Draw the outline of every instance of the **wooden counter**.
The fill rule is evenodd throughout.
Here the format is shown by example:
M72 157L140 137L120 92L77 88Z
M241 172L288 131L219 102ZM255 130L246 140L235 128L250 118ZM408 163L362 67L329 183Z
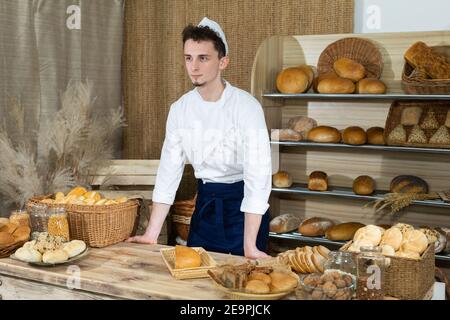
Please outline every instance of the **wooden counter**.
M227 299L226 295L215 288L210 278L187 280L177 280L171 276L158 250L168 246L120 243L115 245L100 249L92 248L86 256L70 264L53 267L39 267L7 258L0 260L0 299L128 299L199 299L203 300L218 299ZM226 254L210 253L218 263L224 263L231 256ZM234 257L240 261L243 257Z

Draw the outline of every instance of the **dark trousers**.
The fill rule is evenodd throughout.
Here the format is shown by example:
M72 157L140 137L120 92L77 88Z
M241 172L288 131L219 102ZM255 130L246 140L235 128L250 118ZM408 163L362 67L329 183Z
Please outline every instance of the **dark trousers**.
M239 210L244 196L244 182L242 181L231 184L217 183L203 183L200 179L198 182L198 192L195 211L191 219L189 236L187 243L189 247L203 247L205 250L244 256L244 251L243 245L245 214ZM268 210L263 216L256 243L258 249L265 252L267 251L267 247L269 231L269 224L270 216Z

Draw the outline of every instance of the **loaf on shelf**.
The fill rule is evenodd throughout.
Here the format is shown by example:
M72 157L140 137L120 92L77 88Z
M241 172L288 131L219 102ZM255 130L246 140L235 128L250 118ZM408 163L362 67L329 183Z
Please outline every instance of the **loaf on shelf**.
M375 182L372 177L365 175L363 175L356 178L353 183L353 190L355 194L362 195L368 195L372 194L375 190Z
M299 227L299 233L300 233L305 236L323 236L329 228L335 225L335 223L333 220L326 218L317 217L314 217L307 219L302 222Z
M279 233L283 233L292 231L298 229L299 225L301 221L299 217L295 215L291 214L283 214L274 218L270 221L269 228L270 232Z
M385 145L384 134L384 128L380 127L370 127L372 128L368 128L366 132L367 136L367 142L368 144L377 145Z
M357 230L365 226L364 224L357 222L348 222L346 223L338 224L327 229L325 235L327 239L335 241L347 241L353 239L353 237Z
M361 128L356 126L352 126L345 129L342 134L342 139L344 143L352 145L361 145L366 143L367 139L367 135L365 131Z
M272 180L273 184L275 187L284 188L288 188L292 186L293 182L292 178L290 174L284 171L281 171L273 175Z
M308 134L308 140L315 142L324 143L339 143L341 140L341 133L336 128L328 126L319 126L310 130Z
M326 191L328 188L328 178L326 173L321 171L315 171L310 174L308 181L308 189L314 191Z

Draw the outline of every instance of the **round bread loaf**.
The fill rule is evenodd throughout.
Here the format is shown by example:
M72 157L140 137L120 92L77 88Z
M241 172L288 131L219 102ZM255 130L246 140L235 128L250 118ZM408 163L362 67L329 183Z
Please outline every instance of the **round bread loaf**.
M299 227L299 233L300 233L305 236L323 236L329 228L335 225L335 222L330 219L326 218L317 217L313 217L303 221Z
M421 254L425 251L428 246L428 242L427 238L424 233L418 230L410 230L412 231L408 231L403 234L403 240L400 247L401 251L410 252L416 252L420 255Z
M308 89L313 84L314 80L314 71L312 67L308 65L300 65L296 67L303 71L308 77Z
M344 143L352 145L361 145L366 143L367 139L367 135L365 131L361 128L356 126L352 126L345 129L342 134L342 139Z
M373 193L375 189L375 182L372 177L365 175L363 175L356 178L353 183L353 190L355 194L362 195L369 195Z
M357 230L354 236L353 240L356 241L361 240L368 241L370 242L372 246L376 246L380 243L383 233L384 229L382 232L380 227L373 225L368 225L366 226L361 228Z
M356 87L356 93L365 94L383 94L386 92L386 88L385 84L381 81L377 79L373 78L364 78L357 82Z
M357 82L362 79L366 76L366 71L363 65L351 59L347 58L340 58L335 61L333 65L334 69L338 76L343 78L348 79L354 82Z
M384 128L380 127L372 127L366 130L367 137L367 142L368 144L377 145L385 145L384 134Z
M323 73L319 75L315 78L313 82L314 86L314 90L317 94L318 90L318 85L322 80L330 78L336 78L338 77L336 73L334 72L331 72L327 73Z
M324 79L318 82L317 92L324 94L351 94L355 92L355 87L354 83L350 80L339 77L333 77L329 77Z
M347 222L349 223L344 223L333 226L328 229L325 234L326 238L330 240L339 241L347 241L353 239L353 237L356 231L361 228L365 226L364 224L357 222Z
M246 292L251 293L262 294L266 294L270 292L270 288L268 284L261 280L250 280L246 283L245 290Z
M333 127L327 126L318 126L318 127L311 129L308 134L308 140L315 142L324 143L339 143L341 140L341 135L340 131Z
M45 263L59 263L67 261L69 259L69 255L65 251L61 249L56 249L58 250L50 250L45 252L42 256L42 261ZM32 249L27 249L30 250Z
M175 248L175 269L195 268L201 266L201 256L196 250L186 246L176 245Z
M308 88L309 84L309 78L307 74L302 70L298 68L294 67L292 68L288 68L279 73L276 80L277 89L282 93L291 94L296 94L305 92Z
M282 272L276 271L272 271L269 275L271 278L270 291L273 293L284 292L289 291L296 288L298 284L298 280L293 276Z
M268 285L271 283L271 277L268 275L264 273L260 272L253 271L249 276L248 279L248 281L253 280L258 280L262 281Z
M9 233L7 232L0 232L0 248L8 246L14 243L15 241L14 237Z
M287 172L281 171L273 175L272 180L274 186L280 188L288 188L292 186L293 182L292 178Z
M418 177L409 175L401 175L396 177L391 181L390 186L390 192L393 193L428 193L429 188L427 183L422 179Z
M32 248L28 247L20 247L14 254L14 256L18 259L22 261L29 262L41 262L42 260L42 256L40 252Z
M308 184L308 189L314 191L326 191L328 188L328 177L326 173L321 171L314 171L309 175Z
M302 137L307 137L308 134L310 130L316 127L317 127L317 123L314 119L304 116L299 116L291 118L288 122L288 127L293 130L301 134Z
M403 240L403 236L401 231L397 228L392 227L392 228L387 229L384 233L382 237L380 245L388 245L392 247L395 251L399 250L400 247Z

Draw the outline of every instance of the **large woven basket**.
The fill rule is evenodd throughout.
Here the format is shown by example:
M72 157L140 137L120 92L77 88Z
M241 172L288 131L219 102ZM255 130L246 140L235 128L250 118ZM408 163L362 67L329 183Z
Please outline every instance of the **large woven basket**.
M71 239L83 240L88 246L101 248L110 245L124 241L131 235L136 225L138 212L139 208L139 204L137 200L128 200L127 202L119 204L97 206L93 205L79 205L67 204L63 205L67 211ZM26 209L32 211L32 207L48 196L35 197L28 200ZM61 205L47 204L50 207L61 207Z
M195 195L193 199L187 200L176 201L173 206L175 214L172 214L172 220L174 224L175 230L182 240L187 241L189 233L191 217L195 210L195 206L197 195Z
M12 254L18 249L23 246L26 242L27 241L22 241L18 242L8 246L0 248L0 258L4 258L8 257Z
M390 261L389 265L385 270L383 283L382 285L386 295L403 300L423 300L434 284L435 264L434 245L429 245L428 247L422 255L420 260L398 257L389 257ZM339 250L346 251L350 246L352 241L350 241ZM355 259L357 254L355 252Z
M340 58L349 58L361 64L365 67L367 73L366 78L375 78L379 79L382 73L383 67L382 57L380 52L374 44L368 40L361 38L352 38L344 38L336 41L327 46L321 54L318 61L317 69L319 74L328 73L334 71L333 65L336 60Z
M403 142L404 143L390 141L389 136L391 132L397 125L401 124L401 118L403 110L408 107L418 107L422 108L422 115L419 124L422 122L431 107L440 126L445 125L447 113L450 109L450 102L446 101L412 101L394 101L391 105L385 124L384 137L387 145L398 146L424 147L429 148L450 148L450 144L433 144L429 143L423 144L419 143ZM428 141L438 129L422 129L427 137ZM408 138L414 126L404 126Z
M402 87L405 92L411 94L450 94L450 79L428 79L421 77L419 72L412 66L406 61L402 73ZM436 46L432 48L434 52L440 53L444 55L450 60L450 46Z

